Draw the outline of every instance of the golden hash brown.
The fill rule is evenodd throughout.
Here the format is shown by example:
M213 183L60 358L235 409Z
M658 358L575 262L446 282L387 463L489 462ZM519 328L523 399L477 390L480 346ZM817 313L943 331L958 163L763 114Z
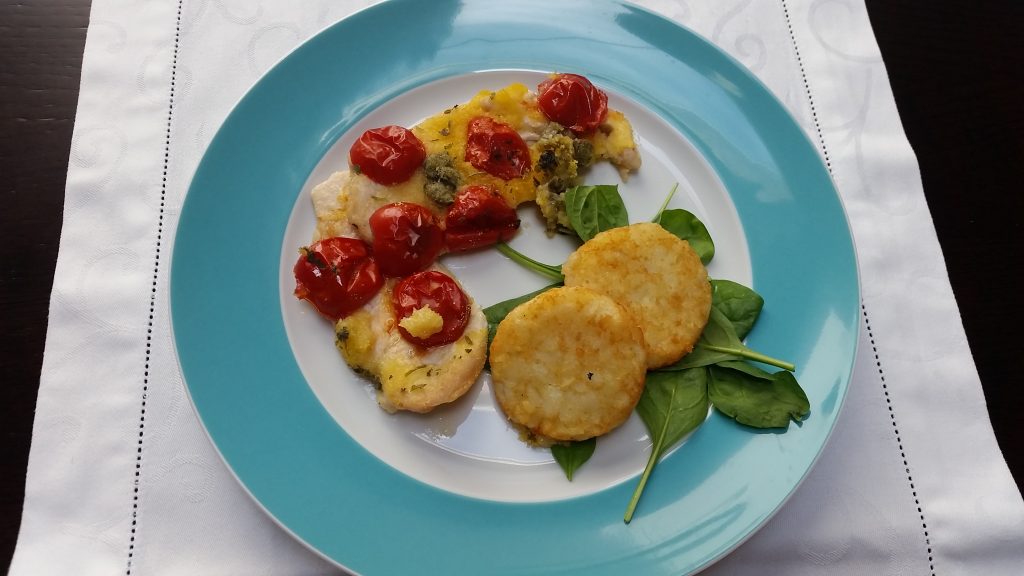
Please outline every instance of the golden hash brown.
M695 252L686 241L681 240L654 223L639 223L602 232L587 242L567 259L563 267L566 286L582 286L601 292L627 308L636 318L643 330L649 369L669 365L691 351L703 330L709 316L712 296L706 270Z
M586 288L563 287L550 290L515 308L499 325L490 350L490 360L495 396L509 419L533 433L554 440L582 440L603 434L618 426L629 417L642 392L647 365L642 333L631 313L608 297Z

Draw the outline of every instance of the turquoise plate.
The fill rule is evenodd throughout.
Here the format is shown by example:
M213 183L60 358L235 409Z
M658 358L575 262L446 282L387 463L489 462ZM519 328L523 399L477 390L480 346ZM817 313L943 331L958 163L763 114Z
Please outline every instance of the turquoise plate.
M367 574L685 574L701 569L739 545L785 503L823 450L845 397L855 355L859 322L859 287L853 243L840 201L817 151L779 102L747 70L695 34L643 9L615 1L436 2L395 0L361 11L310 39L268 72L236 106L216 135L196 171L177 227L171 271L171 310L177 353L193 404L218 451L249 493L276 521L318 553L352 571ZM631 525L621 521L639 470L574 495L537 494L505 498L439 486L379 457L344 426L307 379L287 327L290 302L281 273L288 231L309 176L363 118L412 91L492 70L571 71L587 75L622 102L646 110L678 134L715 176L742 232L739 236L749 278L768 304L748 344L794 362L813 409L809 420L783 434L753 433L716 414L658 466ZM365 398L365 410L378 410Z

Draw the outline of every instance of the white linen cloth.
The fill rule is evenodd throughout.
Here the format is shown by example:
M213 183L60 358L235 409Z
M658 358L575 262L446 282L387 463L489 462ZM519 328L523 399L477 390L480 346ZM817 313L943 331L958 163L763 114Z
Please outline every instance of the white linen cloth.
M168 261L179 210L192 173L212 135L237 100L276 61L320 29L368 5L369 1L195 0L152 2L93 0L68 177L64 218L27 480L23 521L11 575L68 574L333 574L339 570L291 538L253 503L217 456L188 402L173 354L168 319ZM864 6L856 0L796 0L697 2L650 0L640 3L704 35L756 73L798 119L827 162L847 210L857 246L863 286L862 342L846 405L820 462L782 510L747 542L706 571L710 574L954 575L1024 574L1024 504L998 449L923 192L915 158L905 138Z

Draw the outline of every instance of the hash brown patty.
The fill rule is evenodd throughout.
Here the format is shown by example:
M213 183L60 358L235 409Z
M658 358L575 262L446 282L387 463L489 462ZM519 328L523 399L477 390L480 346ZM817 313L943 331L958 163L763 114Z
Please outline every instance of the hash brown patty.
M638 223L601 232L583 245L568 258L562 268L566 286L586 287L606 295L625 307L635 316L643 331L649 369L670 365L692 350L707 322L711 307L712 293L706 270L699 257L689 244L654 223Z
M550 290L515 308L499 325L490 350L490 361L495 395L504 412L511 421L542 437L558 441L583 440L606 433L626 420L633 410L643 389L647 364L642 333L634 317L623 307L610 298L587 288L564 287Z

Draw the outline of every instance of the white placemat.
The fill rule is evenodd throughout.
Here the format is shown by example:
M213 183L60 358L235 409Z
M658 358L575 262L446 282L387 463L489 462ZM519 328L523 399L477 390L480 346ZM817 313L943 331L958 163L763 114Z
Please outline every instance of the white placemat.
M216 455L188 402L173 356L168 320L167 269L178 213L192 173L212 135L236 101L276 61L320 29L371 3L366 1L202 0L147 2L93 0L68 177L64 219L28 473L23 523L10 574L333 574L338 570L292 539L251 501ZM782 100L818 146L845 202L858 249L863 287L863 327L856 370L844 411L820 462L782 511L750 540L706 572L713 574L1017 574L1024 572L1024 505L996 444L922 189L916 161L904 135L864 6L856 0L732 0L704 3L651 0L640 3L695 30L748 66Z

